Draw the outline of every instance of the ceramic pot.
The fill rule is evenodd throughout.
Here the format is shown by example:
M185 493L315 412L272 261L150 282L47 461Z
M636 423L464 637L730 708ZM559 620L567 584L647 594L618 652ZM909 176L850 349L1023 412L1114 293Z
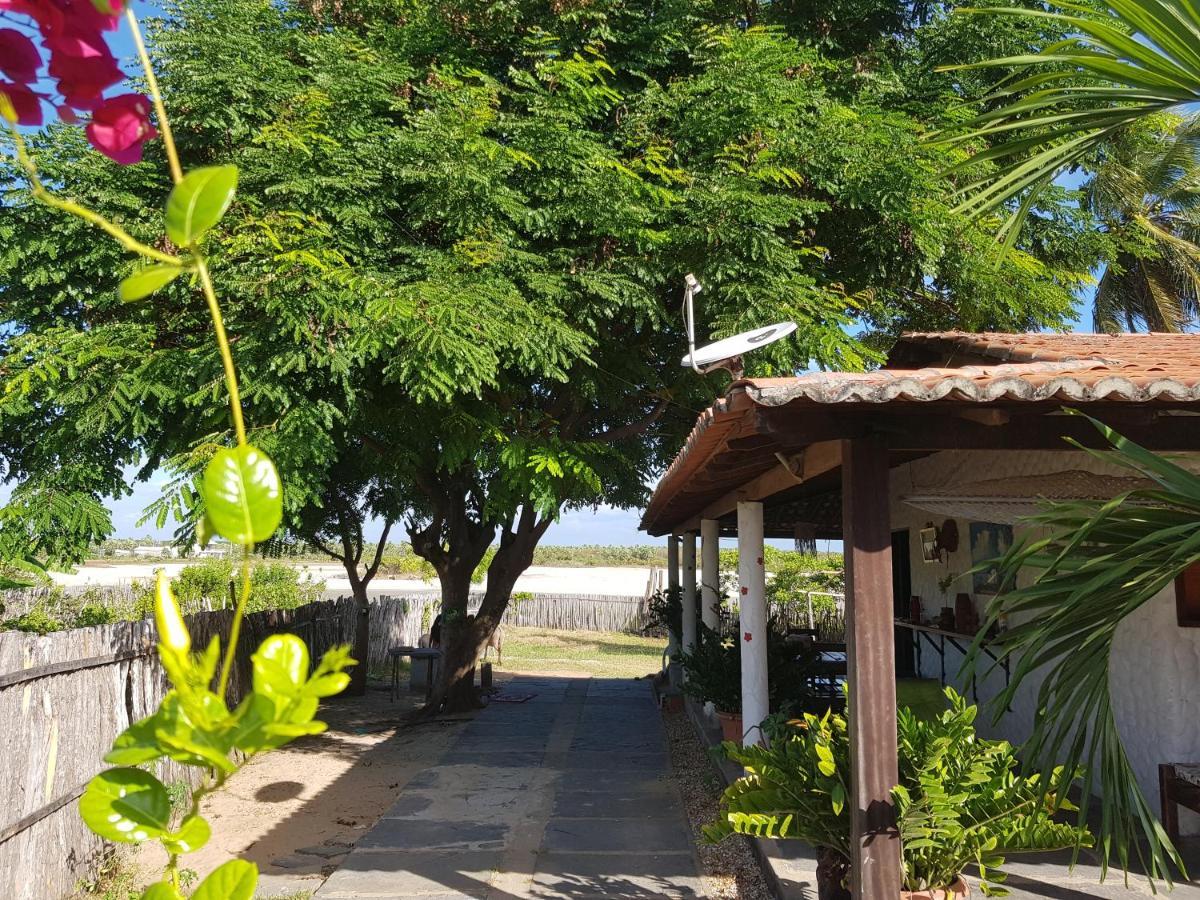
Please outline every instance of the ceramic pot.
M684 707L684 699L682 695L678 694L665 694L663 701L663 706L664 710L670 713L679 713L683 711Z
M918 891L900 891L900 900L960 900L970 895L969 887L961 876L947 889L930 889Z
M720 722L723 740L728 741L732 741L740 744L743 737L742 717L740 713L733 713L718 711L717 715Z

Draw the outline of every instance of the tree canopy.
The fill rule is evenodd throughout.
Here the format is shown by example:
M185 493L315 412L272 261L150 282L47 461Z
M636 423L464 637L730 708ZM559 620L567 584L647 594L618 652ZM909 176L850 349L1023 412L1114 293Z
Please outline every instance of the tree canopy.
M638 505L702 407L726 386L718 375L703 380L678 365L685 343L678 310L683 274L700 278L699 333L716 337L790 317L801 324L796 336L748 358L750 374L784 374L809 366L856 369L873 365L891 335L905 328L1021 329L1059 326L1109 242L1064 190L1042 201L1000 269L989 232L956 211L943 172L964 155L925 140L948 119L965 118L1002 72L939 74L934 67L970 60L999 45L1018 53L1058 34L1054 22L948 17L948 6L857 0L756 6L664 0L371 2L172 0L151 39L185 167L231 162L240 168L238 199L209 248L241 374L252 439L273 457L284 479L286 535L319 545L344 561L360 595L378 560L364 559L363 529L374 519L406 527L415 548L438 568L446 598L465 607L468 575L498 536L488 578L500 610L539 537L564 505ZM66 565L112 529L102 500L123 490L121 468L139 461L144 478L165 465L178 477L156 512L176 518L186 541L199 511L193 478L227 438L218 358L206 337L204 306L183 279L141 303L121 304L114 288L134 265L90 230L32 202L14 166L3 163L0 217L0 470L16 487L0 518L0 548ZM31 140L47 183L118 218L137 238L155 239L167 183L153 144L144 165L119 168L90 150L76 129L56 124ZM486 600L478 629L496 617Z

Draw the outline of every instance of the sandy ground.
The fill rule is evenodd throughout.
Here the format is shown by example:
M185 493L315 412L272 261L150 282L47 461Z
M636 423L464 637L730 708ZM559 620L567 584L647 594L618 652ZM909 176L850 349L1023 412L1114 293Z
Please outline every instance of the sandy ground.
M322 708L322 718L331 725L327 732L254 759L231 777L226 785L204 803L204 813L212 825L214 837L202 850L184 857L181 864L203 876L233 855L257 863L261 873L257 897L264 898L315 890L335 868L356 840L381 817L414 775L434 762L470 719L469 715L412 726L397 726L404 713L416 706L422 695L404 692L398 703L391 703L387 688L374 682L366 697L335 700ZM159 844L142 846L134 863L146 883L156 880L166 860Z
M551 567L535 566L527 570L517 581L515 591L545 594L565 593L643 596L651 570L647 568L601 567ZM114 586L153 578L156 571L161 568L170 576L178 572L187 562L112 563L105 561L90 561L70 573L51 572L51 578L58 584L71 587L92 586ZM302 564L298 567L308 578L326 581L327 591L334 593L349 592L349 583L341 566L320 564ZM436 582L425 582L414 579L374 579L370 585L372 595L437 590Z

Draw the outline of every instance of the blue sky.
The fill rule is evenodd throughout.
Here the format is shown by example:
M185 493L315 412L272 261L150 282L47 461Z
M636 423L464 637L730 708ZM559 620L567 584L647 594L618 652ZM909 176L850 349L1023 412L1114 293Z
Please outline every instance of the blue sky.
M629 545L650 543L656 540L638 531L640 510L621 510L602 506L596 510L568 511L548 532L542 543L562 545ZM126 471L126 478L133 488L132 495L110 502L117 537L149 537L170 538L174 524L170 522L164 530L155 529L152 523L138 526L145 507L157 498L167 478L158 473L146 482L134 483L135 467ZM110 45L131 73L137 70L133 44L127 28L123 22L120 32L111 39ZM1077 321L1071 325L1073 330L1089 327L1091 299L1089 295L1079 301ZM156 6L143 0L135 0L132 6L139 16L154 15ZM0 484L0 505L7 500L9 488ZM380 527L368 530L368 538L377 537ZM770 542L785 546L790 542Z

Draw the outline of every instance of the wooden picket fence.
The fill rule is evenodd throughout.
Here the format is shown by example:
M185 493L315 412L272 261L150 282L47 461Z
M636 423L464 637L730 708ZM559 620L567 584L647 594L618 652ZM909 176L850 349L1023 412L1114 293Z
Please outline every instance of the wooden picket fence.
M101 759L119 733L157 708L168 686L154 651L156 636L152 621L137 621L42 635L0 631L0 778L6 801L0 809L0 896L10 900L42 900L72 894L79 880L91 876L104 846L80 821L75 803L89 779L106 766ZM256 613L246 618L231 680L231 700L239 699L250 680L250 654L262 639L271 633L290 632L304 639L314 657L353 638L355 613L353 601L344 598L310 604L293 610ZM390 645L415 644L422 628L426 598L377 600L370 607L371 631L370 668L382 668ZM214 611L188 617L195 645L204 646L212 635L227 635L232 612ZM199 778L196 769L165 762L156 773L164 783Z

